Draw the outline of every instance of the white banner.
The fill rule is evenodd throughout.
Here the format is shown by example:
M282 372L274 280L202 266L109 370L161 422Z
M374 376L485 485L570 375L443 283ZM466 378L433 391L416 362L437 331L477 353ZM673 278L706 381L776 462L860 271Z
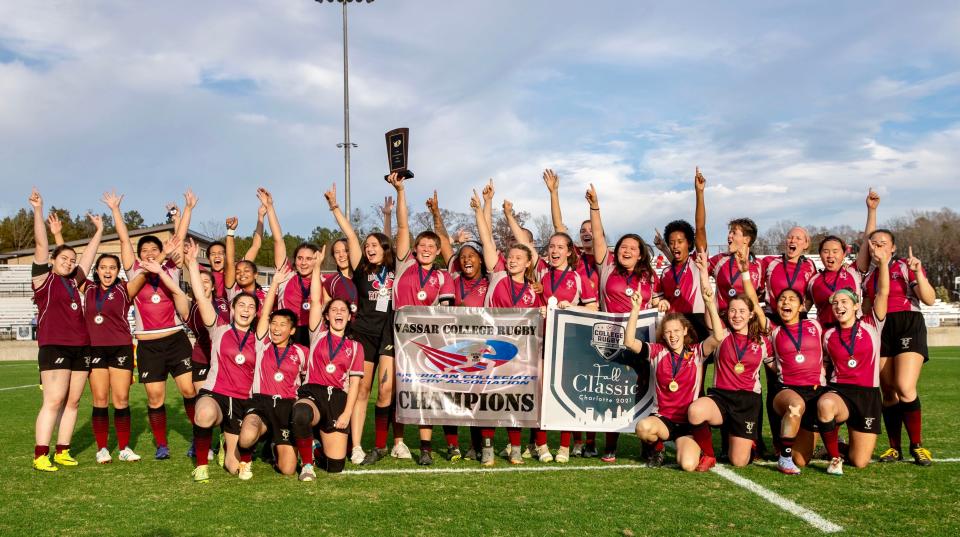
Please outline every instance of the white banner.
M398 422L425 425L461 425L519 427L537 427L541 394L541 368L542 322L538 309L507 309L451 307L404 307L396 312L394 322L396 377L395 387L396 417Z
M544 367L545 386L542 403L541 428L551 430L615 432L633 432L638 420L649 414L654 395L654 387L651 383L649 362L622 347L628 314L615 314L576 309L550 308L547 314ZM647 310L639 313L636 336L641 341L653 341L656 335L658 312L654 310Z

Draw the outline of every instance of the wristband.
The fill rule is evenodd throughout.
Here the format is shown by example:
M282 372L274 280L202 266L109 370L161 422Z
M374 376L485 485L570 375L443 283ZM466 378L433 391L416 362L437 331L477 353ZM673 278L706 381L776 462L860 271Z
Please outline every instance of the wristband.
M232 237L235 235L235 230L233 229L228 229L225 236Z

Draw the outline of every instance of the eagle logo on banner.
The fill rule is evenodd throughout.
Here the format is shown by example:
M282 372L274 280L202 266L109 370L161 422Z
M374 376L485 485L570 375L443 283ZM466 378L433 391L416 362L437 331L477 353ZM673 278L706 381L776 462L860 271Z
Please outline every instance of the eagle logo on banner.
M439 349L434 348L415 341L413 343L422 350L430 367L440 373L474 373L498 367L513 359L518 353L518 348L510 343L498 340L466 340L457 342Z

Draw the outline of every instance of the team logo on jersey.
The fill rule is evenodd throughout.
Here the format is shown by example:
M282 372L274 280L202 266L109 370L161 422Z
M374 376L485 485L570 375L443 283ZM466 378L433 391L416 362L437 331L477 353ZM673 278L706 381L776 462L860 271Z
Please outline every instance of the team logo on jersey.
M875 421L875 418L871 417L867 417L865 418L864 419L864 428L868 430L872 429L873 422Z
M575 281L571 280L567 280L565 285L567 289L571 289L574 288L575 284Z
M147 378L149 371L141 371L140 374L141 380Z
M746 429L747 434L752 434L754 426L755 426L755 422L751 421L745 421L744 423L747 430Z
M62 364L65 360L65 358L63 357L59 357L53 362L56 364Z
M809 326L807 330L810 335L816 335L816 328L813 326Z
M504 341L488 339L489 340L467 340L459 341L439 349L428 346L415 341L413 343L423 351L429 367L441 373L474 373L496 368L508 362L518 354L518 348L514 345Z
M594 348L604 359L609 360L618 354L623 348L624 335L625 333L624 327L618 324L603 322L593 324L590 346Z
M85 366L89 368L91 364L91 357L88 356L84 357L85 365Z
M911 341L912 341L912 337L904 337L902 338L901 339L901 345L903 350L905 350L909 349Z
M101 358L100 357L96 357L92 359L92 363L94 364L98 364L101 362ZM90 360L88 357L88 361Z
M290 434L290 433L289 429L281 429L281 435L283 440L289 440Z
M222 312L226 312L227 310L227 305L224 303L220 303L218 306L219 310Z
M182 360L182 363L189 368L190 366L191 368L191 362L190 358L186 358Z
M199 376L203 376L206 375L207 371L207 368L202 368L204 369L200 369L198 374Z
M117 359L118 365L123 366L127 357L128 356L118 356Z

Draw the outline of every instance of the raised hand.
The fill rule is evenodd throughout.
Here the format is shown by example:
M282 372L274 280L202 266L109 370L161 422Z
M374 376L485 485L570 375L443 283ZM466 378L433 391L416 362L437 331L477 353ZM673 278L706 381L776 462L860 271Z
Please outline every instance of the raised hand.
M55 235L62 233L62 224L55 212L51 211L47 219L47 222L50 232Z
M474 188L473 193L470 202L470 208L476 211L480 211L482 207L480 197Z
M175 235L171 235L164 243L163 252L166 256L169 256L180 249L181 244L181 240Z
M43 202L42 198L39 192L36 187L34 187L28 200L33 209L37 210L42 208Z
M437 191L435 189L432 197L426 200L426 205L428 209L432 214L436 214L440 212L440 208L439 207Z
M912 245L908 249L908 255L907 262L909 270L913 272L918 273L922 270L922 264L920 259L914 257L912 250Z
M872 187L868 193L866 200L866 204L869 209L876 210L880 202L880 198L879 194L872 190Z
M404 189L403 180L397 172L393 172L388 176L387 181L389 183L394 187L397 192L398 192Z
M546 169L543 173L543 179L548 189L548 191L553 192L557 191L559 187L559 179L555 172L550 169Z
M280 284L284 283L294 276L294 272L286 262L277 271L275 274L273 283L279 287Z
M452 238L454 243L461 244L472 239L473 238L472 233L468 230L462 228L457 230Z
M199 250L199 248L193 238L188 238L185 242L183 250L184 260L189 263L196 263Z
M488 203L492 201L495 191L492 177L490 178L487 184L483 187L482 192L483 200Z
M655 228L654 245L656 248L662 251L667 251L668 249L667 245L664 240L664 239L659 230Z
M631 297L631 307L633 311L638 311L641 309L642 299L641 293L634 293Z
M271 193L264 188L260 186L257 190L257 196L263 206L264 205L268 210L273 205L273 201Z
M162 271L162 267L159 263L155 261L145 260L141 260L140 265L148 272L152 274L158 274Z
M513 206L511 201L505 199L503 202L503 210L505 215L512 214L513 214Z
M532 282L530 285L531 290L533 290L535 294L542 294L543 290L543 286L541 282L537 281Z
M188 189L184 194L185 204L185 208L193 209L197 205L198 199L191 189Z
M705 189L706 179L701 172L698 167L696 167L695 176L695 190L702 193Z
M228 230L236 230L238 226L238 218L235 216L230 216L225 221L225 225Z
M166 211L167 214L172 215L176 215L179 213L179 209L176 203L167 203L165 207Z
M267 207L262 204L258 207L258 222L262 223L265 216L268 210Z
M326 191L324 195L328 203L329 207L331 211L338 207L337 202L336 183L333 183L330 190Z
M123 195L119 195L114 191L109 192L105 192L100 200L104 203L112 210L119 210L123 197Z
M735 256L738 268L741 273L749 272L749 247L743 247L735 253Z
M88 218L94 225L97 232L102 232L104 228L103 219L99 214L87 213Z
M384 203L381 207L382 214L386 216L392 214L394 207L394 201L393 196L386 196L384 199Z
M591 209L595 210L599 210L599 205L597 193L595 188L593 184L591 183L589 188L586 192L585 197Z

